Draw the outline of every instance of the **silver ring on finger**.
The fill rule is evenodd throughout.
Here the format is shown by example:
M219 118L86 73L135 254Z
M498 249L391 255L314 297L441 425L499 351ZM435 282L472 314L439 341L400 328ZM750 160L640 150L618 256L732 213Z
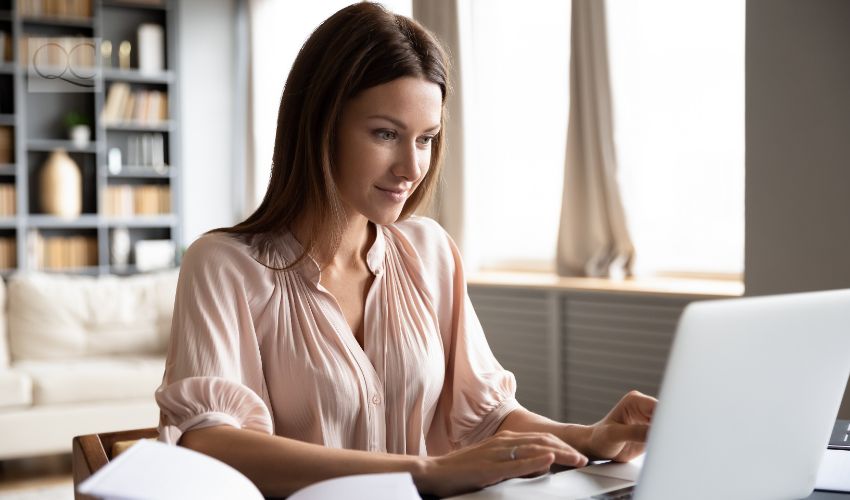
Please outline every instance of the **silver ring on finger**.
M516 460L517 458L517 446L513 446L511 450L510 451L509 456L510 460Z

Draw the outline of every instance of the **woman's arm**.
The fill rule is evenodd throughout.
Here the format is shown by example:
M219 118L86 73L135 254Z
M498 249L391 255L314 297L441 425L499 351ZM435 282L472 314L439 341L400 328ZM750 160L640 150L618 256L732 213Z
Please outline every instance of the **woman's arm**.
M510 413L502 422L499 431L530 432L542 432L554 435L591 459L612 459L616 461L628 461L643 453L649 425L656 400L637 391L631 391L623 397L603 419L592 425L565 424L554 421L521 408Z
M287 496L308 485L326 479L347 475L386 472L410 472L419 492L442 496L452 495L482 488L509 478L546 473L553 462L574 466L585 464L584 457L566 444L543 433L518 433L504 432L476 444L440 457L423 457L330 448L300 441L227 426L218 426L188 431L183 435L180 444L225 462L245 474L266 496Z

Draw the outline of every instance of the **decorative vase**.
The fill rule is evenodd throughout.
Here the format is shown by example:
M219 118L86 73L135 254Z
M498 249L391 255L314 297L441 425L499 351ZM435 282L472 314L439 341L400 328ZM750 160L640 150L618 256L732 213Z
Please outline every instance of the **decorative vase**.
M123 268L127 266L129 262L129 258L131 247L131 239L130 234L127 228L120 227L112 230L111 239L111 256L112 264L118 268Z
M85 148L89 143L91 135L91 128L87 125L77 125L70 128L69 133L70 138L74 146L78 148Z
M50 156L42 167L40 175L40 188L41 208L44 213L69 218L80 216L82 209L82 181L80 169L71 157L63 150L59 149L52 152Z

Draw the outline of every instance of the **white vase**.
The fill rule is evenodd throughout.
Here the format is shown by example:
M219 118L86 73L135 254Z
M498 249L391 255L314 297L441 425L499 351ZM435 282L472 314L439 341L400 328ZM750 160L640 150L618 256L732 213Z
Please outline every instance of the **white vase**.
M123 268L127 266L129 262L129 258L131 247L131 238L128 229L121 227L112 230L111 239L111 256L112 264L118 268Z
M70 138L74 146L78 148L85 148L89 144L91 133L91 128L87 125L77 125L70 128L69 132Z
M63 150L59 149L52 152L43 166L40 173L40 188L41 208L44 213L67 218L73 218L79 216L82 210L82 182L80 169L71 157Z

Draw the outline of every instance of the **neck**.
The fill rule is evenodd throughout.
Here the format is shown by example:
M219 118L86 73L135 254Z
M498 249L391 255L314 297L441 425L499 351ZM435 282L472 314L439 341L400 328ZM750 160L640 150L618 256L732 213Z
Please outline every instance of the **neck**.
M366 256L375 238L375 226L364 217L359 215L354 217L349 217L347 224L343 227L339 245L336 249L323 248L319 245L311 250L311 255L321 268L332 267L344 269L362 267L366 261ZM298 241L305 243L311 240L311 226L309 218L305 218L293 226L292 231Z

